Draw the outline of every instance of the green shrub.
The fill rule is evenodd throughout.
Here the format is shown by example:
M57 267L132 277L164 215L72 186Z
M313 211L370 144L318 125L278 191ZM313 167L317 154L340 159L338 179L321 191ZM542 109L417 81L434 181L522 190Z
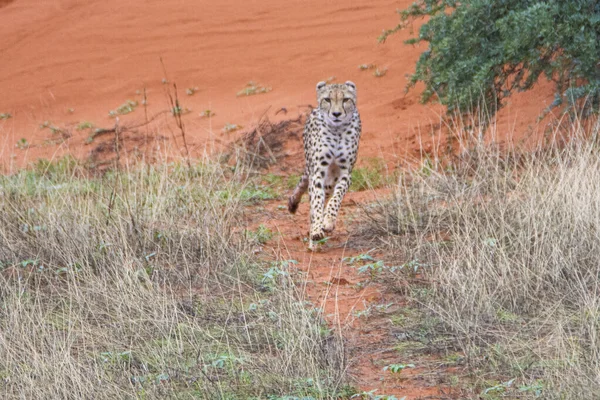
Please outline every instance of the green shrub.
M528 90L536 83L542 74L556 82L556 96L551 108L563 104L583 106L587 112L600 105L600 71L598 64L600 57L600 3L594 0L563 1L559 0L538 1L526 0L468 0L460 2L453 0L418 0L405 10L398 10L402 20L396 28L382 32L379 40L384 41L388 36L421 17L431 17L420 28L418 36L407 41L408 45L426 41L430 45L417 61L415 73L410 77L408 88L414 87L418 81L426 84L420 100L428 102L434 99L447 106L449 112L468 112L476 110L481 97L492 115L513 92Z

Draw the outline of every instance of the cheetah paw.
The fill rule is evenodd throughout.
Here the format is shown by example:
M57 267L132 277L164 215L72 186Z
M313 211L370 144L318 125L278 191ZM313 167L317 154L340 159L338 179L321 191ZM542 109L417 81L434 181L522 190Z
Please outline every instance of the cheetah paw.
M313 241L319 241L325 238L325 234L322 228L321 230L318 230L311 232L310 236L310 240Z
M325 218L323 226L323 230L326 232L331 232L335 229L336 223L334 219L326 218Z

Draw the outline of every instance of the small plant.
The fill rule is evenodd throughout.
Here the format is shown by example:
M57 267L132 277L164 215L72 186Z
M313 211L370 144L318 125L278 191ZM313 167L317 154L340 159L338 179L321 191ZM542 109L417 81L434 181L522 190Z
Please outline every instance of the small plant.
M327 83L328 84L329 84L333 82L336 78L335 76L331 76L323 80Z
M384 304L376 305L374 306L377 311L379 312L383 312L388 310L394 303L386 303L388 304Z
M364 265L358 268L359 275L360 274L369 273L372 280L374 278L386 268L385 265L383 261L380 260L376 262Z
M78 131L87 130L85 129L90 129L94 128L94 124L93 123L88 121L84 121L79 123L76 128Z
M273 238L274 234L269 228L262 224L254 231L246 231L248 236L251 240L256 242L260 244L265 244L269 240Z
M67 113L72 114L75 112L74 108L68 108L67 111Z
M368 307L363 310L354 311L353 314L356 318L363 318L361 317L367 318L371 315L372 311L372 307Z
M186 107L176 106L172 108L171 112L173 116L183 115L187 114L191 112L191 109L190 109Z
M248 82L245 88L239 91L236 95L237 97L244 96L249 96L264 93L270 92L272 89L271 87L267 87L260 85L257 84L252 81Z
M378 78L381 77L385 76L387 72L387 68L382 69L378 68L377 67L373 73L373 76L378 77Z
M200 117L203 118L209 118L215 116L216 114L209 109L207 109L200 113Z
M242 126L237 124L227 124L222 128L222 132L225 133L230 133L238 130L242 128Z
M367 70L376 68L376 65L374 64L362 64L358 66L359 70Z
M109 111L109 116L111 117L115 117L118 115L125 115L134 112L137 107L140 103L138 101L128 100L127 101L114 110Z
M26 138L22 138L16 143L16 147L23 150L29 148L30 144L28 142Z
M12 118L12 114L8 113L0 113L0 120L6 120L10 118Z
M388 183L390 179L385 175L386 169L385 161L380 158L371 158L367 160L367 164L368 165L354 168L352 172L352 183L350 189L352 191L360 191L368 189L376 189Z
M406 398L407 397L403 397L399 399L396 397L392 395L378 395L374 393L378 390L374 389L370 391L364 391L360 393L355 394L350 397L350 399L371 400L405 400Z
M515 380L514 378L511 380L494 385L483 390L481 393L482 398L489 398L490 395L499 395L505 393L513 384Z
M383 371L388 371L388 370L393 373L401 373L404 369L409 368L415 368L415 364L391 364L383 368Z
M373 257L367 254L360 254L360 255L349 257L345 257L344 256L343 261L350 265L354 264L358 262L367 261L374 261Z
M204 372L208 372L209 368L220 369L232 369L235 365L244 363L242 359L228 354L223 354L223 355L216 356L214 360L207 364L205 364L203 368Z
M186 89L186 94L189 96L193 96L199 89L198 87L191 87Z
M282 270L277 267L271 267L267 272L263 274L262 278L262 282L263 284L271 282L274 282L277 277L280 276L286 276L289 274L288 273Z
M164 77L161 81L162 84L164 85L169 84L169 80L168 80L165 78Z

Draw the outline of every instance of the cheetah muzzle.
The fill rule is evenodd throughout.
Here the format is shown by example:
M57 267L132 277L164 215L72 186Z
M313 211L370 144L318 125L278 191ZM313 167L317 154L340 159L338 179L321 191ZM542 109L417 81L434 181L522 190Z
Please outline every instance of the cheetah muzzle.
M356 105L356 86L351 80L343 84L326 84L326 82L319 82L316 87L318 107L314 109L307 119L303 135L306 166L301 179L288 201L288 209L292 214L296 212L302 196L308 189L310 201L310 224L309 249L316 250L316 242L324 238L326 232L334 231L338 213L344 196L350 187L352 170L356 160L361 130L361 121Z

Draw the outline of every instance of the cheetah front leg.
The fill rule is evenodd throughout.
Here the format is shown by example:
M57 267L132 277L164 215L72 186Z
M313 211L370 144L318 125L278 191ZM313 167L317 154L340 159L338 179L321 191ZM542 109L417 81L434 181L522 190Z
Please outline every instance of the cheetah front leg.
M326 232L332 232L335 228L337 216L343 199L351 184L351 169L342 167L341 173L332 195L327 204L325 211L323 223L323 230Z
M311 177L309 186L310 208L310 218L309 249L314 251L316 248L316 242L323 239L325 236L323 228L323 217L325 197L324 182L325 170L322 168L316 168Z

